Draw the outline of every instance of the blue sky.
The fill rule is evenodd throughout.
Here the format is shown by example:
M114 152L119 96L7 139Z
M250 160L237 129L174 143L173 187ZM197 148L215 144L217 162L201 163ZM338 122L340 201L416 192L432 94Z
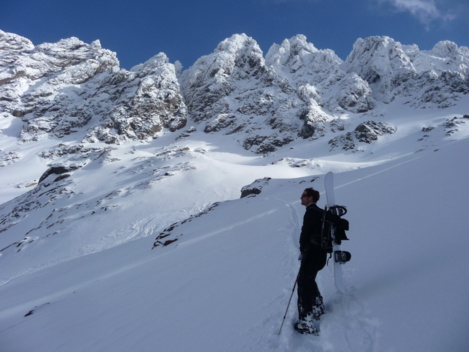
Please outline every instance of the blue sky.
M2 0L0 6L0 29L27 37L36 45L74 36L88 43L99 39L103 47L116 52L122 67L128 69L137 64L144 62L159 52L166 52L171 62L179 60L187 69L198 57L212 53L219 42L235 33L245 33L255 39L265 54L273 43L278 43L297 34L304 34L318 49L333 49L343 60L349 54L356 39L376 35L387 35L404 44L416 44L423 50L431 49L439 40L451 40L460 45L469 46L469 0L151 0Z

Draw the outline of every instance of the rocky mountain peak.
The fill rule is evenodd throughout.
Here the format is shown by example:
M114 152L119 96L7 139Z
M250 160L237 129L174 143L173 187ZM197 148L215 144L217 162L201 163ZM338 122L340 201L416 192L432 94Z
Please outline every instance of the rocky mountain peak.
M364 39L358 39L355 43L352 51L346 60L347 72L355 72L370 84L379 82L383 80L389 80L395 75L410 73L416 72L410 59L406 54L401 44L388 37L383 37L375 36Z
M214 53L218 58L217 62L224 62L232 68L236 67L241 68L245 67L246 59L253 61L248 63L251 68L252 67L264 63L263 54L257 42L252 38L244 34L236 34L220 42Z
M460 59L464 57L461 53L457 44L451 41L441 41L436 44L435 45L431 51L431 54L438 57L445 58L449 58L453 60L457 60Z
M183 94L190 114L197 120L206 120L229 111L230 102L226 99L238 86L243 85L248 81L260 81L266 70L262 52L256 41L244 34L236 34L220 43L212 54L202 57L196 61L192 67L182 73L180 80Z
M450 106L457 98L458 93L468 93L468 49L464 47L458 48L456 44L449 41L438 42L431 51L420 51L417 45L405 46L389 37L370 37L365 39L358 39L346 61L347 72L354 72L373 86L373 97L388 104L397 97L412 97L409 101L412 105L423 106L429 103L435 103L442 107ZM427 87L422 93L422 87ZM419 95L414 94L420 91ZM441 91L440 95L437 91Z
M138 139L142 140L154 138L165 128L173 132L185 126L187 121L186 116L186 107L181 95L175 66L169 63L167 56L163 53L159 53L144 63L133 67L131 71L121 70L105 78L96 89L97 95L104 98L100 101L95 101L91 107L100 117L98 124L87 136L88 141L102 140L108 143L122 142L128 139Z
M14 52L18 52L35 49L33 43L28 39L13 33L3 32L5 31L0 30L0 50L5 54L7 50L11 53Z
M220 42L212 55L205 56L196 62L193 66L200 67L204 67L208 64L210 67L208 74L209 78L214 78L214 80L220 82L232 80L245 79L258 74L264 70L265 64L262 51L256 41L252 38L244 34L236 34Z
M456 43L449 41L441 41L434 46L432 50L428 52L428 56L431 60L432 69L440 72L447 71L459 72L467 78L469 75L469 48L465 47L458 47Z
M3 112L21 118L24 123L21 134L22 140L35 140L51 134L59 138L75 132L85 132L87 141L101 140L111 144L128 139L143 139L155 137L164 127L173 131L185 125L185 106L182 99L174 65L169 63L165 54L159 54L142 64L135 67L131 72L120 69L115 53L102 48L99 41L87 44L74 37L62 40L56 43L46 43L34 47L31 42L19 36L2 32L0 51L0 75L1 79L0 106Z
M294 75L296 80L317 84L323 81L326 75L334 74L340 70L339 66L342 64L342 60L331 50L319 50L311 43L307 43L307 38L303 34L284 40L281 45L275 44L271 47L266 56L266 65L274 68L277 73L283 72L283 76Z
M312 43L308 43L306 36L302 35L297 35L297 36L284 40L281 45L273 44L269 50L266 56L266 62L268 66L283 66L281 65L297 66L300 62L304 62L306 57L314 53L318 52L318 50Z

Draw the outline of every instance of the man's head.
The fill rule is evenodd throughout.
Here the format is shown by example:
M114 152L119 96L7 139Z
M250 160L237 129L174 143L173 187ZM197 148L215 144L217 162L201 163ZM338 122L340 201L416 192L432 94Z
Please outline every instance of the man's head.
M306 188L303 192L301 198L301 204L305 206L307 206L318 201L320 197L320 195L318 191L313 189L314 188Z

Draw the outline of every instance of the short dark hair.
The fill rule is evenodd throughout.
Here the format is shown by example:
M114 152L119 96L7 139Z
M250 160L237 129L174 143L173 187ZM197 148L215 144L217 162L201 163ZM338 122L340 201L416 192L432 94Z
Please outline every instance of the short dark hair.
M320 193L312 188L307 188L304 190L304 194L305 194L309 197L313 197L313 201L316 203L320 198Z

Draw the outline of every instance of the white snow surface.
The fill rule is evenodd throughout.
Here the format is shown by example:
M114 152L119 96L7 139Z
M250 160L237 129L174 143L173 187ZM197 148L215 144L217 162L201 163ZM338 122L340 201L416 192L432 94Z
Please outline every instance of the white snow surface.
M467 330L469 323L469 221L466 213L469 136L469 121L461 116L469 112L469 99L468 95L452 108L415 110L396 101L379 108L374 117L397 126L397 132L355 151L329 150L328 138L313 141L298 139L279 151L265 156L251 154L229 137L196 131L181 140L173 133L149 142L132 142L117 147L71 174L61 196L30 212L0 238L0 352L191 351L362 351L463 352L469 349ZM291 329L297 315L295 294L280 337L278 333L298 269L298 241L304 209L298 200L304 188L312 186L321 192L320 206L324 206L324 176L329 170L335 173L337 203L346 205L351 228L342 247L352 253L352 260L343 266L350 293L342 295L335 290L331 263L317 277L328 310L321 320L321 336L300 336ZM16 120L1 120L0 150L14 150L22 158L0 169L0 197L2 214L28 196L48 163L35 155L57 144L47 137L31 144L16 141ZM268 176L260 194L240 199L241 187ZM463 122L450 134L443 124L456 116ZM177 241L152 248L161 232L169 235L163 239ZM24 240L21 245L8 247L12 242ZM424 134L422 127L435 127Z

